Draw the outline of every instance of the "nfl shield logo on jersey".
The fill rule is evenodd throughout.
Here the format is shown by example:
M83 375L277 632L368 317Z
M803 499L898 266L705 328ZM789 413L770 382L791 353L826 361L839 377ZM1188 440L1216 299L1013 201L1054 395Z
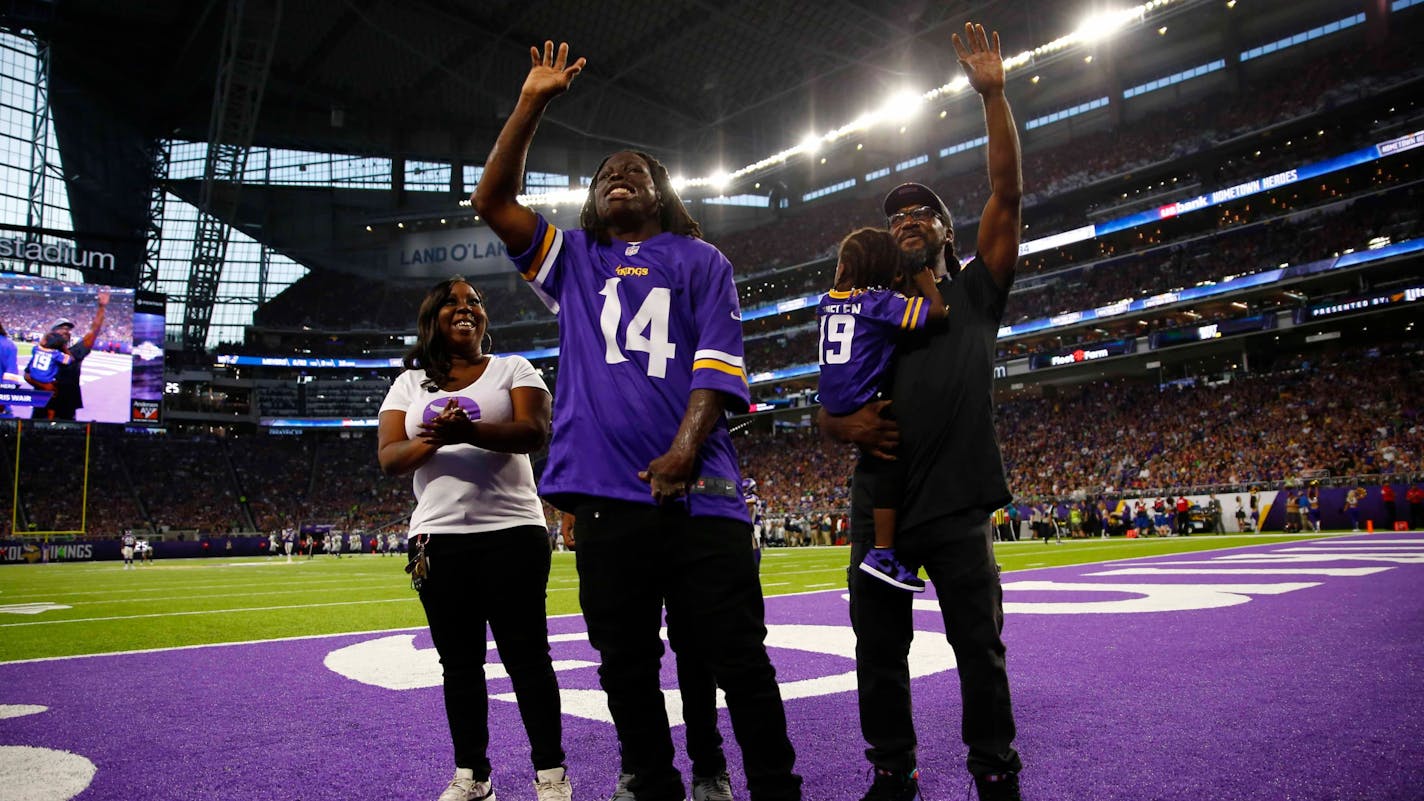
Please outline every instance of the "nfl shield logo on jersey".
M631 243L625 250L625 256L631 256L636 255L639 251L640 243Z

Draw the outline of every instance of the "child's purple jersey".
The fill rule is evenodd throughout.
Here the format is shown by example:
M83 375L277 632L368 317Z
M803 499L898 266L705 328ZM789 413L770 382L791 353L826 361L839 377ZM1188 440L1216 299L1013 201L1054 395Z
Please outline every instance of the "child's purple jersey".
M73 362L73 357L62 351L54 350L37 345L33 348L29 362L26 368L35 381L43 383L51 383L56 380L59 367Z
M530 250L511 258L559 320L560 350L553 414L553 436L539 492L557 507L579 495L653 504L650 487L637 476L672 445L694 389L712 389L724 394L730 411L746 412L750 395L744 371L741 316L730 263L716 248L700 240L666 232L638 244L613 239L605 246L580 229L562 231L540 216ZM688 500L690 514L750 520L741 492L738 463L725 420L720 418L699 452Z
M818 309L820 329L820 402L828 413L838 415L851 413L871 400L882 387L885 371L893 354L895 341L899 333L923 328L929 312L923 297L910 298L889 289L858 289L843 292L831 291L822 297Z

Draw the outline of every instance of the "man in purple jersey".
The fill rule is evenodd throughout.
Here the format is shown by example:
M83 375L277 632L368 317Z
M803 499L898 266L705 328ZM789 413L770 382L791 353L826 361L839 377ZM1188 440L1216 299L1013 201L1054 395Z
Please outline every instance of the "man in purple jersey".
M889 229L909 261L931 265L951 314L947 331L897 349L892 421L880 414L889 401L875 401L846 416L821 414L821 425L832 436L886 457L898 448L907 476L896 539L896 555L909 567L923 567L934 587L958 665L963 703L962 737L968 747L967 765L981 799L1019 799L1020 758L1012 744L1015 734L1003 640L1002 588L993 552L990 513L1011 500L994 431L992 381L995 341L1014 274L1019 244L1022 184L1018 138L1004 90L1004 72L997 32L990 40L982 26L965 25L965 39L951 38L969 83L981 95L986 115L990 196L978 224L977 257L961 269L954 252L953 226L947 206L931 189L916 183L893 188L883 203ZM911 597L852 569L849 573L852 623L857 636L857 680L862 731L876 775L865 801L908 801L918 795L917 744L913 723L907 657L913 632ZM875 476L857 468L852 495L852 566L860 563L870 546Z
M640 801L683 801L684 783L673 763L673 746L658 676L663 649L659 631L664 603L679 656L701 661L725 692L752 800L799 799L801 787L774 670L765 648L764 606L755 565L747 553L750 524L724 410L748 408L738 301L729 261L701 237L660 163L647 154L625 151L608 156L596 171L577 229L561 230L517 201L527 150L548 102L567 89L586 61L568 62L568 45L546 42L543 52L531 47L531 68L516 104L485 165L473 202L478 212L506 245L520 271L560 320L560 376L554 404L554 433L540 489L550 504L574 513L581 603L590 641L602 657L599 672L627 769L635 775L628 787Z

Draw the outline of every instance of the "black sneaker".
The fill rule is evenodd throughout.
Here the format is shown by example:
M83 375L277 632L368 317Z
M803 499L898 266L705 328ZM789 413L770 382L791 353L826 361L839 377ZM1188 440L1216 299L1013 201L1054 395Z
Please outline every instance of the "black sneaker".
M918 784L918 769L905 772L892 772L876 768L874 772L873 783L861 801L912 801L920 796Z
M974 777L978 798L982 801L1021 801L1017 773L992 774L978 775Z

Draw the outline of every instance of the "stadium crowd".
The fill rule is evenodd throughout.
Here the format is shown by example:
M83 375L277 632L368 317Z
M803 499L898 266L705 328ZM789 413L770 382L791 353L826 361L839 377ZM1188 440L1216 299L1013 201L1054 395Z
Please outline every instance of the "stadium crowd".
M999 403L997 426L1012 490L1023 501L1205 488L1278 487L1303 475L1424 475L1424 342L1409 340L1384 349L1348 349L1325 359L1281 358L1274 371L1239 375L1224 384L1195 380L1159 387L1153 382L1113 380L1087 383L1040 397L1012 397ZM98 438L89 475L88 531L111 535L127 528L203 532L272 531L297 523L326 523L344 531L400 531L412 507L409 479L387 477L378 472L374 433L344 432L345 436L135 437L112 433ZM735 437L744 476L754 478L768 518L811 537L809 520L844 513L856 455L850 446L828 445L816 430L804 425ZM82 485L83 437L72 432L50 437L26 434L25 448L40 448L47 458L25 459L20 484L22 511L33 530L77 530ZM6 435L4 459L13 459L13 439Z

